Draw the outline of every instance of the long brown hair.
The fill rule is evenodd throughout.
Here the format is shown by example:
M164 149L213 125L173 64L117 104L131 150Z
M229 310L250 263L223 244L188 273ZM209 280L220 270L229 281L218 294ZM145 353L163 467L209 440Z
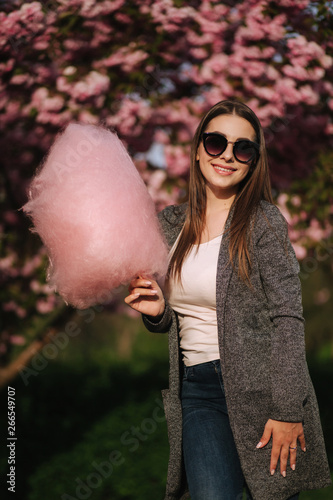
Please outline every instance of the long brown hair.
M206 181L200 170L199 162L196 158L199 145L202 139L202 135L211 120L220 115L236 115L247 120L252 126L256 135L256 140L260 148L260 155L256 165L252 165L246 178L241 181L237 194L231 208L233 215L228 232L229 238L229 253L230 261L234 265L238 259L238 272L241 279L250 285L251 259L250 255L251 235L251 222L253 215L261 200L273 202L272 197L264 135L259 119L249 107L243 103L231 100L225 100L217 103L204 115L199 124L192 141L190 175L188 195L188 208L183 229L170 261L169 275L180 281L181 269L185 258L195 244L200 242L205 223L206 205Z

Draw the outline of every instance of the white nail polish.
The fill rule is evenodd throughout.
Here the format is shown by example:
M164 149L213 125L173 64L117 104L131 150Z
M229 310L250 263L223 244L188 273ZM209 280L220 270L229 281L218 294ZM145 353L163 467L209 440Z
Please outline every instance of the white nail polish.
M294 470L296 469L296 465L294 464L292 464L292 468L291 466L292 470Z
M282 474L283 477L286 477L286 471L283 471Z
M271 475L274 475L275 471L275 469L273 469L270 471Z

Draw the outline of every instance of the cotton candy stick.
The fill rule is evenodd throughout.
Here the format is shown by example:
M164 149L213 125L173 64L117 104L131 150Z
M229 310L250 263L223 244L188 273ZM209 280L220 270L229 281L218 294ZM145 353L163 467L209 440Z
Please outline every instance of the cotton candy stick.
M117 135L100 126L72 123L56 139L45 161L39 169L30 186L29 200L22 209L32 218L35 231L39 234L47 250L49 258L48 281L67 303L81 309L94 305L110 297L110 292L139 275L150 276L158 279L165 275L167 268L167 248L159 227L154 205L145 185L126 150Z

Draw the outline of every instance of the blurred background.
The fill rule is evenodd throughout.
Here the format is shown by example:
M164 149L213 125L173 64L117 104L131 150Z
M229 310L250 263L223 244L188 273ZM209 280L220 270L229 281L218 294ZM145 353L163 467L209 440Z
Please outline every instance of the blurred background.
M27 200L28 184L59 131L71 121L104 125L116 131L130 153L158 209L185 199L188 176L190 141L202 114L220 99L237 98L248 104L257 114L265 128L275 200L290 224L290 236L300 262L309 368L316 389L331 468L333 464L333 369L332 282L333 268L332 210L333 192L333 2L301 0L190 1L174 0L52 0L29 2L15 0L0 3L0 210L0 337L1 437L0 462L2 498L11 498L8 488L7 409L8 386L15 389L16 419L16 496L21 500L85 499L114 500L163 499L168 457L167 433L159 390L167 386L168 366L167 337L146 332L139 317L123 306L124 289L109 302L80 312L68 306L46 285L47 252L20 209ZM301 499L333 499L333 487L318 492L302 492Z

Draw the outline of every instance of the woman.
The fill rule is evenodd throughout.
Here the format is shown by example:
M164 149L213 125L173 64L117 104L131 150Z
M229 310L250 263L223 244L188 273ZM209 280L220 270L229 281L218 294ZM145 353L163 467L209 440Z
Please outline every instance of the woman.
M139 277L131 282L126 303L141 313L149 331L169 332L170 386L163 394L170 444L170 455L166 499L186 498L187 485L192 500L241 500L244 483L248 490L248 498L256 500L296 500L301 490L319 488L331 484L316 399L306 366L300 285L298 278L298 264L287 234L287 224L272 200L263 132L259 120L249 107L236 101L220 101L201 120L194 137L192 151L188 203L167 208L159 214L161 226L171 250L169 271L164 294L155 280Z

